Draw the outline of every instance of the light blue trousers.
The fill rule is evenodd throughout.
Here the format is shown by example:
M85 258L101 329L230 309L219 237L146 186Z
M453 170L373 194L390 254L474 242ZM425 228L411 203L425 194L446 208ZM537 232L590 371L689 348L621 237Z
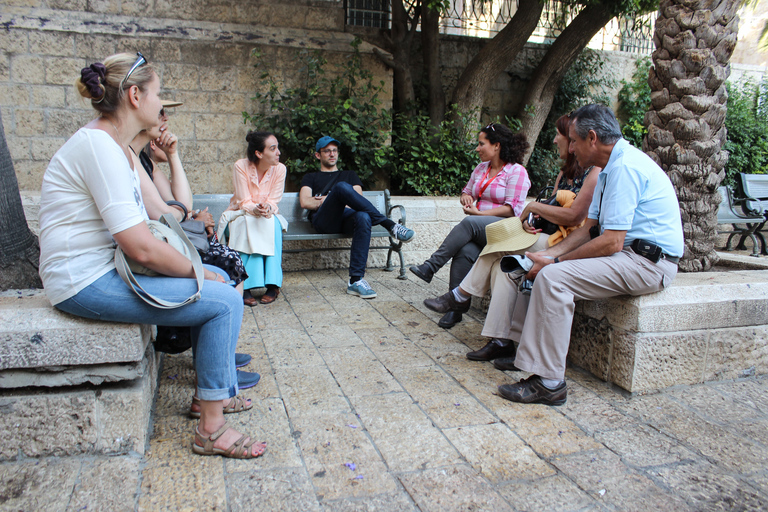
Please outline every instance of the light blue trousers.
M282 264L282 227L277 217L273 216L275 224L275 248L274 255L270 256L265 256L258 254L247 254L238 251L240 255L247 273L248 277L244 283L244 289L259 288L264 287L268 284L281 287L283 279Z

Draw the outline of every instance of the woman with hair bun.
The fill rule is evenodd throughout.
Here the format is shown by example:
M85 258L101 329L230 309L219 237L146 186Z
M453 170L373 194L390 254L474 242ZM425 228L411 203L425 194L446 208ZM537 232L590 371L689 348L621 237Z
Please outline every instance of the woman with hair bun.
M277 300L282 282L282 230L288 225L278 213L278 204L282 197L287 173L285 165L279 162L280 153L277 139L272 133L253 131L245 136L248 143L247 157L236 161L233 173L234 193L219 225L219 238L230 247L238 251L242 259L248 277L244 283L244 305L255 306L257 301L250 293L251 289L266 287L266 291L260 300L260 304L269 304ZM225 242L224 234L227 223L229 232Z
M155 238L146 224L147 214L143 204L138 173L128 149L129 144L139 132L157 124L163 107L159 98L160 82L152 66L139 54L117 54L83 69L76 85L80 94L89 100L99 116L76 132L54 155L43 177L40 214L40 273L48 298L57 309L77 316L104 321L190 326L197 378L196 394L200 407L200 420L195 430L192 450L198 454L254 459L264 453L266 443L258 443L228 426L223 414L245 411L252 407L251 401L236 396L238 391L234 355L243 315L242 299L236 290L225 283L220 270L207 266L200 300L175 309L159 309L147 304L125 283L115 270L114 258L116 244L131 260L160 274L155 277L136 275L136 280L149 293L167 301L181 302L198 291L194 270L190 261L168 244Z
M419 266L410 266L410 271L427 283L431 282L433 275L452 258L449 285L451 290L456 288L469 271L486 243L485 226L502 219L520 215L525 205L525 199L531 184L526 169L520 164L529 145L523 135L514 133L504 125L491 123L479 131L477 149L481 162L474 170L460 197L460 202L467 217L455 226L432 256ZM450 310L437 322L440 327L449 328L461 321L463 313L469 310L470 301L464 301L467 306L458 311ZM430 307L428 298L424 304Z

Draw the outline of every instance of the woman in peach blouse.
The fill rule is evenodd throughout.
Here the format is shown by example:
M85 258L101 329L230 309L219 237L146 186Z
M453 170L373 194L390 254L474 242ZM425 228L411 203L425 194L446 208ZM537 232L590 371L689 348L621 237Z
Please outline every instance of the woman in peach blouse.
M272 220L272 225L266 224L269 228L268 233L274 232L274 250L271 249L271 241L265 240L264 246L268 247L263 254L239 252L249 277L244 284L245 290L267 287L267 291L260 299L261 304L268 304L276 301L282 282L282 226L277 216L279 203L283 194L286 176L286 167L279 162L280 153L276 137L271 132L249 132L246 138L248 143L247 158L239 160L234 164L234 193L227 210L242 211L248 216ZM247 291L244 295L244 303L249 306L256 306L256 299ZM258 232L263 235L263 222ZM249 233L252 241L253 234Z

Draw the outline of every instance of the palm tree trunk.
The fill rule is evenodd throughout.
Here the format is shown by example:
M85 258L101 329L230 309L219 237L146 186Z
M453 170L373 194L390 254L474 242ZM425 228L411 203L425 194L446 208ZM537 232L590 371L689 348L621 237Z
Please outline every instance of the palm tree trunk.
M0 249L0 291L18 288L43 288L38 274L39 254L39 246L37 237L29 230L23 209L17 181L10 154L5 137L1 113L0 116Z
M644 120L649 131L643 142L643 149L667 172L677 192L685 236L685 254L678 267L684 271L707 271L719 260L714 249L717 224L717 211L720 200L717 189L724 176L724 167L729 154L721 149L726 140L725 123L727 95L725 82L730 73L729 61L737 41L738 21L737 10L740 4L731 0L661 0L659 14L655 28L653 62L649 75L652 105Z

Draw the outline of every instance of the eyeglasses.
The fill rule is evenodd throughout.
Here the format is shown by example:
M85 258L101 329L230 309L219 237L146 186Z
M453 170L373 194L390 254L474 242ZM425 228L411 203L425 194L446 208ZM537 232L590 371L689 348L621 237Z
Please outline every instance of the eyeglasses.
M137 52L137 59L129 70L124 78L120 84L120 90L123 90L125 83L134 71L139 67L147 63L146 59L141 52Z
M325 149L321 150L321 153L326 154L338 154L338 148L333 148L335 149Z
M486 130L489 129L493 130L495 133L495 128L493 123L489 123L485 128Z

